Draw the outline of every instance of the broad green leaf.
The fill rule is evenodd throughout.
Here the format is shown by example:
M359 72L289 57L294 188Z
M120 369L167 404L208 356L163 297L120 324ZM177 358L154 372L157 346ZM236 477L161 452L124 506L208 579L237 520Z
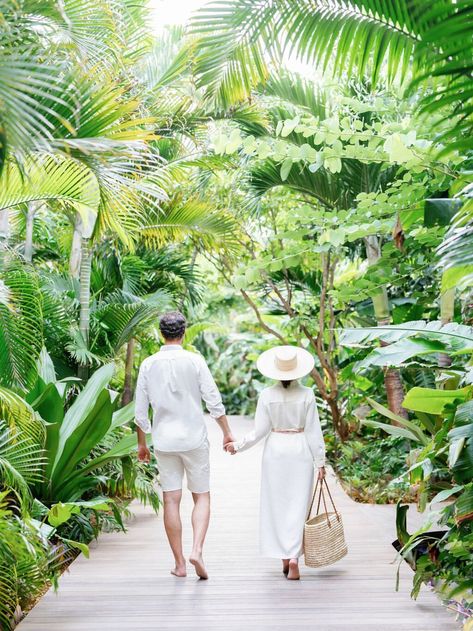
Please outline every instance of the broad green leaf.
M110 429L112 420L113 406L108 389L103 389L98 395L94 406L87 416L83 417L73 432L69 435L64 443L62 452L56 463L51 476L51 486L56 489L56 494L66 484L69 477L80 463L88 457L91 451L102 439ZM64 425L65 419L61 425L60 434Z
M57 527L66 522L70 519L72 515L80 513L80 507L74 504L70 503L64 503L60 502L53 505L49 511L47 517L48 521L53 527Z
M83 553L86 558L89 558L90 554L89 546L85 544L85 543L73 540L68 539L64 537L62 537L62 541L64 541L69 547L77 549L81 552Z
M378 348L368 355L360 364L360 368L371 366L398 366L404 363L409 359L415 356L442 352L446 350L446 345L439 341L435 340L429 340L428 339L404 339L390 345Z
M114 412L112 416L112 421L110 431L125 424L131 421L134 417L135 409L135 405L134 400L127 405Z
M429 437L423 432L421 428L411 421L408 420L401 416L396 414L384 406L369 397L366 398L368 402L376 411L399 424L399 425L407 429L416 436L416 440L426 445L430 442Z
M384 144L384 151L388 152L390 162L404 163L409 161L413 159L414 155L412 151L408 148L401 138L400 134L395 133L386 140Z
M432 198L425 200L424 209L424 224L428 227L432 227L436 225L444 226L449 224L463 203L462 201L457 199L440 198L438 199Z
M448 464L450 468L454 467L458 459L465 444L466 439L463 437L456 440L452 441L449 447L448 458Z
M88 474L95 469L113 460L129 455L137 450L137 438L135 432L132 432L121 439L107 452L89 461L76 475L77 478ZM148 434L146 438L148 446L152 446L152 436Z
M97 370L92 376L67 412L61 425L58 443L51 474L53 476L58 465L59 460L62 458L66 443L69 439L85 420L89 417L95 406L99 395L107 386L113 375L115 368L114 364L112 363L104 366Z
M366 419L362 421L362 425L364 425L376 429L380 429L393 436L406 438L415 442L419 442L418 437L412 432L404 427L400 427Z
M288 177L292 167L293 161L291 158L286 158L283 162L280 169L280 176L282 181L286 181Z
M450 289L462 287L462 280L469 280L473 274L473 265L462 265L464 266L452 267L447 269L443 272L442 277L441 288L441 292L444 293Z
M471 398L473 387L469 386L458 390L434 390L429 388L415 387L408 392L402 404L407 409L424 412L432 414L441 414L444 410L446 405L456 402L463 402Z
M464 487L459 485L457 485L449 489L445 489L436 494L430 503L433 504L443 502L453 495L460 492Z

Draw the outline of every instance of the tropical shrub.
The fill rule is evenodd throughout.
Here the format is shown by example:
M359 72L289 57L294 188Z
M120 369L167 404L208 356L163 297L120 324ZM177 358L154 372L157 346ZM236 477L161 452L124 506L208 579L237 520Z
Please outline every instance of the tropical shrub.
M434 504L443 500L449 500L448 505L430 514L420 530L409 536L404 527L398 527L398 538L402 545L401 554L410 561L415 547L424 540L429 544L423 556L415 560L414 588L412 594L416 597L424 580L434 584L447 600L456 600L460 614L472 613L471 561L473 550L473 388L469 371L465 358L470 356L473 349L473 330L469 327L452 323L444 325L438 322L417 321L393 326L346 330L342 336L342 343L349 345L365 344L377 339L392 342L387 346L376 347L359 365L360 369L370 364L385 366L398 365L410 361L415 357L424 362L425 370L437 372L437 388L414 387L408 391L402 405L414 414L414 419L410 420L399 417L374 400L367 399L376 411L389 419L390 423L366 419L364 424L411 441L417 447L411 452L409 466L404 474L417 489L420 509L424 511L429 500ZM429 533L436 521L446 529L440 540L432 544ZM446 369L439 362L445 354L453 361Z

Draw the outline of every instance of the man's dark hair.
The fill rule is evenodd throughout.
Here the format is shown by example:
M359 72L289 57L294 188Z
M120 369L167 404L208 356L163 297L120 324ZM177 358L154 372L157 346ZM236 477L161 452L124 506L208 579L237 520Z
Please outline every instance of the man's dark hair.
M160 317L159 326L161 333L166 340L180 339L184 335L186 328L186 320L183 314L177 311L169 312Z

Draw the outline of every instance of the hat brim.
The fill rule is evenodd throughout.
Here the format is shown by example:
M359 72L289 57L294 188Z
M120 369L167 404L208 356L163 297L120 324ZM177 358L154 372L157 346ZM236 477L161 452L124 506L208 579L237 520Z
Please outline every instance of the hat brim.
M294 347L297 351L297 366L291 370L280 370L276 367L275 362L276 352L279 347L274 347L262 353L257 360L256 365L259 372L266 377L276 380L286 381L299 379L310 373L316 363L311 353L306 350L299 347Z

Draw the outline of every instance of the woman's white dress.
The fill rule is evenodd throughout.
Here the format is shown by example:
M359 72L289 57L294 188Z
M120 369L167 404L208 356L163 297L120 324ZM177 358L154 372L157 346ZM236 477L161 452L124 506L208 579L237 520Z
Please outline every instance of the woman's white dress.
M278 558L295 558L301 556L304 526L313 490L314 478L314 465L321 468L325 462L325 448L314 394L312 390L294 381L286 389L279 383L262 391L259 397L256 410L254 430L245 436L242 440L235 443L235 449L240 452L250 448L262 439L266 438L262 461L260 529L260 549L263 556ZM298 429L303 428L303 433L276 433L272 429Z

